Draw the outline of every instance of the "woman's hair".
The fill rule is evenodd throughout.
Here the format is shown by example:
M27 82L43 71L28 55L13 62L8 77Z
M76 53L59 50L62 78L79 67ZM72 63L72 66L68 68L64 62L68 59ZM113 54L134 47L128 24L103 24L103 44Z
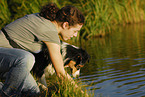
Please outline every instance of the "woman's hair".
M66 6L60 9L54 4L52 3L50 4L49 4L45 6L43 6L40 12L40 16L41 16L45 18L50 20L51 21L63 22L61 23L65 22L68 22L70 26L72 26L76 24L84 24L85 18L84 16L76 7L72 6Z

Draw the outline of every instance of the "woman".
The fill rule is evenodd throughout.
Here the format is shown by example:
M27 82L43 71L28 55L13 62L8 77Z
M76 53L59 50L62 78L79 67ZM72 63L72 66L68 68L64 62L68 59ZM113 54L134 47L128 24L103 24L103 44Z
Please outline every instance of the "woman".
M34 79L30 73L35 61L34 56L29 52L37 53L41 51L42 43L43 42L45 43L48 49L52 63L55 69L58 76L62 78L66 78L70 80L73 84L75 84L72 78L65 71L63 62L60 51L60 42L59 35L63 38L61 39L67 40L74 36L76 37L78 32L82 27L84 23L84 17L80 11L76 8L72 6L66 6L60 9L54 4L48 4L41 9L40 13L38 13L27 15L11 23L5 27L0 31L0 78L6 77L6 80L4 84L0 82L0 89L2 97L13 96L20 96L24 94L25 93L30 94L30 96L35 95L37 95L40 91L38 86Z

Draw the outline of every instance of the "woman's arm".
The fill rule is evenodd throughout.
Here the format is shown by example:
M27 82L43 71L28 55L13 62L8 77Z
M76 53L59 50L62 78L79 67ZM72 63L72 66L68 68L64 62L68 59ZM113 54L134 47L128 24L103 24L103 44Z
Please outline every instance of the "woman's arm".
M64 68L64 64L60 51L60 46L58 44L50 42L44 42L47 46L51 60L56 72L59 77L65 77L70 80L73 80L69 74L65 72ZM74 83L74 81L71 82Z

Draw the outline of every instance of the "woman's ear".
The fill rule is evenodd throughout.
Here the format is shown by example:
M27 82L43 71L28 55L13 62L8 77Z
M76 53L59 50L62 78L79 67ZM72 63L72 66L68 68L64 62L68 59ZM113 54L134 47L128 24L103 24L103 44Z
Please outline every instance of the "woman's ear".
M69 28L69 23L68 22L64 22L62 26L63 29Z

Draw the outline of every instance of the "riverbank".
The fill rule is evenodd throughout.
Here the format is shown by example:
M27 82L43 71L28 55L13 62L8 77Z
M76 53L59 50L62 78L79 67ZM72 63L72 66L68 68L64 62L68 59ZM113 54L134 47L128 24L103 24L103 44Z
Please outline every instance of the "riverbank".
M47 86L48 90L47 90L41 87L45 87L42 85L38 84L41 92L39 97L94 97L93 94L95 94L89 91L90 90L85 89L86 85L84 85L78 80L74 80L75 82L78 86L78 88L74 88L76 87L67 80L61 80L55 75L53 75L48 78L50 79L47 79ZM3 82L4 84L5 80L1 80L0 78L0 82ZM37 83L39 83L37 79L36 78ZM84 93L82 93L81 89L82 91L83 89Z
M24 0L1 0L0 3L1 12L0 19L0 24L1 24L0 28L4 27L7 24L15 20L16 19L28 14L39 12L41 6L47 3L52 1L57 4L60 8L64 6L65 5L72 5L76 6L85 14L86 20L85 24L82 29L80 35L83 38L87 38L99 36L100 37L104 36L112 32L112 30L111 26L120 25L124 25L129 24L138 23L142 21L145 21L145 9L144 4L145 6L145 1L141 0L127 0L129 1L123 0L77 0L79 1L72 0L68 0L64 1L60 0L42 0L44 1L38 0L28 0L30 1Z
M54 75L50 77L47 81L48 87L48 91L42 91L42 94L46 96L47 97L94 97L93 93L88 90L85 89L86 85L83 85L79 80L75 80L75 81L79 87L77 88L75 88L75 86L69 83L71 82L65 80L61 80L59 79ZM81 91L82 89L84 92L83 94Z

